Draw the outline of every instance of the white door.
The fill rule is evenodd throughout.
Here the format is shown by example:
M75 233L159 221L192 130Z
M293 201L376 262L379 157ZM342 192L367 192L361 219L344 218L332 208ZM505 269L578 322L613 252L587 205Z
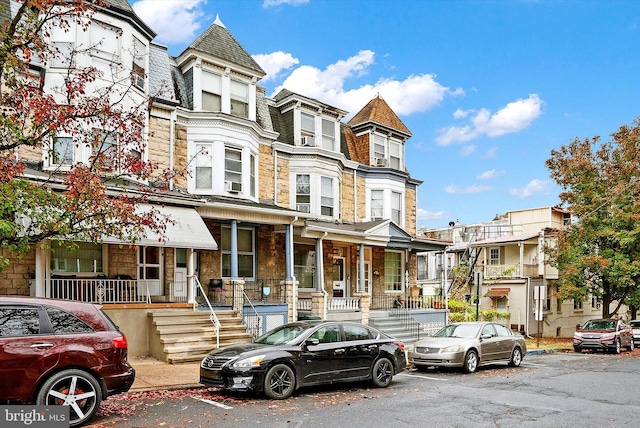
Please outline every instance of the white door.
M346 293L345 272L345 257L335 256L333 258L333 297L347 297Z
M176 266L174 273L173 295L180 301L185 300L187 296L187 268L177 268Z

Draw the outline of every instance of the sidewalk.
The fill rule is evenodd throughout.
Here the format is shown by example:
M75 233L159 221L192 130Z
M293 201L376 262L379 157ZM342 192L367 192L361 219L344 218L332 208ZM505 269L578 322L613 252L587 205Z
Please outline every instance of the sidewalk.
M150 357L141 357L135 356L129 358L129 363L136 369L136 375L134 383L129 392L137 392L157 390L180 389L199 387L204 386L199 381L199 362L179 364L169 364Z

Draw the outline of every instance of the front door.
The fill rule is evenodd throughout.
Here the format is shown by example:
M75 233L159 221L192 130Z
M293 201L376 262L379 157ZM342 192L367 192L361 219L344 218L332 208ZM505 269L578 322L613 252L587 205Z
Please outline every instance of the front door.
M333 259L333 297L347 297L346 293L345 270L345 258L340 256L334 256Z
M175 263L174 272L173 297L175 297L177 301L181 301L186 300L187 296L187 249L175 249Z

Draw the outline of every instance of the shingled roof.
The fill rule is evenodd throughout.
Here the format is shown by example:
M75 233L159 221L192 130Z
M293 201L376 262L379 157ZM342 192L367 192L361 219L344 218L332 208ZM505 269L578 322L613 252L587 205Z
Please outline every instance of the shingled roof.
M267 74L237 41L226 28L217 16L215 22L205 31L190 45L188 49L196 50L244 67L254 72L262 77Z
M348 123L349 126L353 128L366 124L376 124L381 125L407 135L409 138L412 134L409 130L389 106L383 98L378 95L374 98L354 116Z

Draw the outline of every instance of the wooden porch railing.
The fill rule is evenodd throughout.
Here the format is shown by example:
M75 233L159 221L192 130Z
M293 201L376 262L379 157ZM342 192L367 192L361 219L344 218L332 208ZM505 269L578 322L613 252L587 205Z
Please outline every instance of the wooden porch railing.
M86 279L80 278L53 278L49 280L46 293L47 297L103 304L106 303L150 303L150 297L148 288L145 281L141 281L128 279L102 279L90 278Z

